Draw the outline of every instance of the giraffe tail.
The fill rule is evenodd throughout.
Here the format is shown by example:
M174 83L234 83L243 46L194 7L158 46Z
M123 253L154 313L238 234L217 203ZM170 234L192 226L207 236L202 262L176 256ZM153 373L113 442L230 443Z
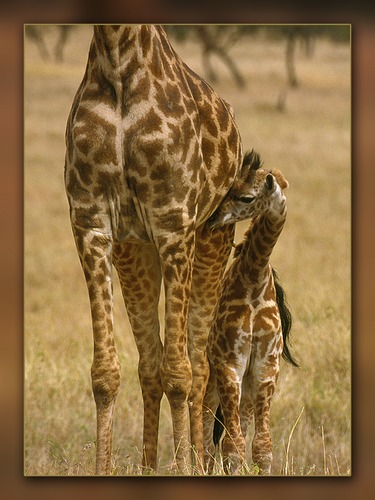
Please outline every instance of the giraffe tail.
M219 443L222 435L224 430L223 419L224 418L222 414L220 405L219 405L216 411L214 424L213 433L213 441L216 447Z
M289 336L292 324L292 317L291 312L287 304L284 290L280 283L276 272L272 267L272 271L274 279L276 294L276 300L279 310L281 320L282 330L283 339L284 343L282 355L283 359L288 362L295 367L299 366L293 357L290 352L288 343L289 339Z

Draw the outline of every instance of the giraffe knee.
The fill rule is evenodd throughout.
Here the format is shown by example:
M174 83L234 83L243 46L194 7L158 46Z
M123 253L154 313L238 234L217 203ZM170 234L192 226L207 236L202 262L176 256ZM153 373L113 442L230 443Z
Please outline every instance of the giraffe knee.
M173 368L165 363L162 364L161 371L161 378L163 390L171 404L178 404L186 402L190 393L192 385L192 373L189 361L188 360L183 363L177 364Z
M144 397L149 397L156 400L161 399L163 392L161 380L160 369L160 361L161 355L156 354L153 359L150 360L145 358L142 353L140 356L138 367L138 375L141 387L142 393Z
M93 365L91 372L92 382L92 386L94 397L96 404L102 407L108 407L113 401L116 397L119 389L120 383L120 367L116 366L115 368L104 370L99 370Z
M174 379L164 379L163 384L163 389L168 399L171 404L177 404L184 403L187 401L190 390L191 385L191 381L182 380Z

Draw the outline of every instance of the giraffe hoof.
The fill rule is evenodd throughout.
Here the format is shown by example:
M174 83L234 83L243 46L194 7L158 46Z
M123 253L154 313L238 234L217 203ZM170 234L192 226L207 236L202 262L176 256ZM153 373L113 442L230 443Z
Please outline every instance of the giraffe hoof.
M243 468L243 461L239 455L235 453L230 453L224 460L224 470L227 475L239 475L241 472Z

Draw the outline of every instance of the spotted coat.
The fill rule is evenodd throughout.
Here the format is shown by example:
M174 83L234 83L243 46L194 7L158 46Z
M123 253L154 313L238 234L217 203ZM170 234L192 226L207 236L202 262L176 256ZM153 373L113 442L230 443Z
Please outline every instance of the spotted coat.
M279 309L277 304L274 277L270 262L270 256L283 228L286 218L286 199L283 191L288 185L280 171L268 171L260 167L259 156L253 152L245 158L242 170L224 201L208 222L212 230L235 221L252 218L243 242L236 249L234 259L224 278L216 314L208 342L208 354L211 370L204 403L205 458L207 470L213 472L215 448L212 439L215 412L220 404L226 431L222 444L223 460L227 472L235 474L240 471L245 459L245 439L250 419L255 418L255 433L252 445L252 457L262 473L269 474L272 460L272 443L269 425L270 404L279 373L279 363L283 348L283 339Z
M202 399L209 371L205 351L208 333L218 295L218 288L230 251L233 235L233 225L214 233L204 230L204 223L219 205L231 187L241 163L241 141L231 108L206 82L192 71L177 55L160 26L147 25L95 26L85 74L73 102L66 129L65 180L73 232L89 291L94 337L94 356L91 373L97 412L97 474L110 474L111 434L114 405L120 382L120 367L113 334L112 263L117 268L129 317L139 352L139 374L144 403L143 466L156 469L160 398L165 391L171 406L177 469L180 473L189 470L190 450L194 449L198 470L203 461ZM164 345L160 340L158 306L162 278L164 282L166 300ZM188 422L190 412L190 440Z

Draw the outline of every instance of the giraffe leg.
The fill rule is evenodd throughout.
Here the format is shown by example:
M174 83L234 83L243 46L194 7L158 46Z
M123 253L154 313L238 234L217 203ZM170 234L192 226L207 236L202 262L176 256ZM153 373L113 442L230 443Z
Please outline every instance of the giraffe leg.
M253 403L251 397L251 378L248 372L243 379L241 395L240 412L241 428L242 436L246 439L247 434L249 426L253 420L254 414L254 410Z
M161 367L161 377L163 389L168 399L171 409L175 451L175 461L177 472L181 474L190 473L191 462L190 457L190 447L188 419L188 396L191 390L192 378L191 366L188 354L187 343L187 332L188 310L191 285L194 252L195 230L194 224L174 232L166 231L156 238L159 251L165 290L165 329L164 346Z
M270 402L268 398L259 394L256 400L255 407L255 432L252 444L252 455L253 461L259 468L261 474L269 475L271 470L272 456L272 440L269 423L270 409ZM260 393L267 393L270 388L265 385L260 388Z
M234 367L227 364L215 368L217 380L217 387L219 395L221 408L224 419L226 431L222 444L223 462L226 473L231 474L238 474L244 462L245 454L245 440L241 431L240 412L241 378Z
M188 339L189 355L192 366L193 380L189 400L191 442L192 446L196 472L203 473L204 467L203 425L202 412L202 405L209 374L209 366L206 352L207 342L219 296L220 286L228 258L232 247L234 231L234 226L228 225L212 232L205 229L199 231L196 238L193 278L189 307L189 335Z
M259 468L261 474L270 475L272 460L272 438L270 430L270 410L271 400L274 393L279 371L279 357L272 355L263 360L256 363L252 371L260 374L256 377L253 377L252 388L252 396L254 408L254 413L255 431L252 443L252 455L253 461Z
M211 371L207 385L203 403L203 425L204 447L204 460L205 472L212 475L215 461L215 445L213 441L213 433L215 421L215 414L219 404L219 400L216 387L216 380L213 371Z
M112 243L110 238L95 231L78 229L80 228L73 228L79 255L86 279L89 293L92 318L94 345L94 353L91 371L93 393L97 410L96 475L110 475L111 461L112 431L113 412L120 381L120 367L114 341L113 330L112 268Z
M162 354L162 346L159 333L158 307L161 281L161 275L159 257L154 246L149 244L134 244L127 243L115 246L114 255L114 260L121 284L123 295L139 354L139 362L138 369L144 407L143 438L143 468L156 470L157 464L157 451L160 405L163 392L161 384L160 369Z

